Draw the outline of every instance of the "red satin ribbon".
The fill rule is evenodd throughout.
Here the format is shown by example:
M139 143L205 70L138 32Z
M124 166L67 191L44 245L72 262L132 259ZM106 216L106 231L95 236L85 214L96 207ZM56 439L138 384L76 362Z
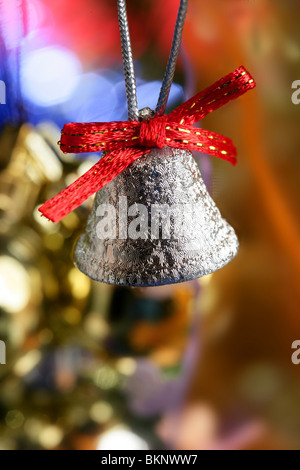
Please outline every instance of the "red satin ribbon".
M236 150L231 140L221 135L206 130L193 127L194 123L199 121L208 114L255 87L254 80L244 67L240 67L233 72L184 103L167 116L155 117L142 122L134 121L129 121L105 123L70 123L63 126L60 147L64 153L73 153L103 151L108 151L92 168L72 184L39 208L40 212L53 222L57 222L70 212L76 208L90 196L107 184L133 162L147 153L154 147L161 148L165 145L178 149L197 150L224 159L235 165L236 161Z

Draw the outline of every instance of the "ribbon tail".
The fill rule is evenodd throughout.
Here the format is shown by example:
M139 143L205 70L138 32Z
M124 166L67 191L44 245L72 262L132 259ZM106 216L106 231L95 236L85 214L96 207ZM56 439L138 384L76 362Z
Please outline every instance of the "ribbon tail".
M52 222L57 222L79 206L89 197L101 189L133 162L145 154L151 151L132 148L127 149L108 152L89 170L82 176L73 183L51 199L45 202L38 210Z
M232 100L237 98L249 90L255 87L256 84L253 78L247 70L242 66L219 80L214 84L196 95L174 110L169 116L170 121L174 120L182 124L186 124L191 125L199 121L211 112L219 108Z

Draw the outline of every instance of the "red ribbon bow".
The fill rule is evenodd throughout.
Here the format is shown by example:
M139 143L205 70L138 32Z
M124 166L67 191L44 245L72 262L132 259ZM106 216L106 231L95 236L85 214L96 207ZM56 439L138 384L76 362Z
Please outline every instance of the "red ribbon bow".
M244 67L240 67L181 105L168 115L155 117L141 122L135 121L129 121L105 123L71 123L64 125L60 145L64 153L73 153L103 151L108 151L92 168L72 184L39 208L40 212L53 222L57 222L70 212L76 208L90 196L107 184L133 162L150 151L154 147L161 148L165 145L178 149L186 149L200 151L224 159L235 165L236 161L236 150L231 140L219 134L202 129L193 127L194 123L200 121L204 116L255 87L254 80Z

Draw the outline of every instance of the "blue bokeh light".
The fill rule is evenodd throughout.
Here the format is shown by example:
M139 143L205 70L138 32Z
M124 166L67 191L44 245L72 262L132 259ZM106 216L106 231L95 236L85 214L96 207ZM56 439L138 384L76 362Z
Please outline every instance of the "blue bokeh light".
M76 55L67 49L57 46L50 46L29 52L24 58L21 70L22 93L27 100L37 105L44 107L52 106L59 103L65 102L73 93L78 83L79 77L82 71L80 62Z

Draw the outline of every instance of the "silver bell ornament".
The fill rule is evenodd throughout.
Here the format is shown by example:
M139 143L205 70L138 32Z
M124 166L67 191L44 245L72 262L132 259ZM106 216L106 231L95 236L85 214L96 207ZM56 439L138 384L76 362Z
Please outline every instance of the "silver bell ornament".
M78 240L74 253L74 262L81 271L93 279L102 282L122 286L155 286L188 281L216 271L225 265L236 255L238 248L238 241L234 230L222 217L214 202L208 193L203 181L197 164L189 150L177 150L166 146L162 149L153 149L149 153L133 163L96 194L93 207L84 232Z
M145 108L139 112L137 104L136 84L126 11L126 0L117 0L128 111L128 121L77 123L65 124L61 135L60 148L65 153L95 152L104 151L103 156L90 170L40 208L40 212L56 223L96 192L93 208L84 232L79 239L74 250L74 261L78 268L91 278L101 282L122 286L155 286L192 280L213 272L227 264L237 253L238 241L233 229L223 218L204 185L198 166L190 150L200 151L236 164L236 150L231 140L219 134L192 126L208 114L255 87L255 81L243 65L191 98L167 115L165 111L174 74L187 6L187 0L181 0L178 13L170 55L155 111Z

